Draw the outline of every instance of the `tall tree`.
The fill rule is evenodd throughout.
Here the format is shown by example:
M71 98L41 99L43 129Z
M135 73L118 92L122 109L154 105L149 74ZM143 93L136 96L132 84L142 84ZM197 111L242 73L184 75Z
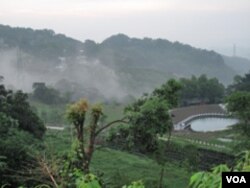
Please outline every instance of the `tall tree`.
M181 105L187 105L199 103L217 103L222 102L224 96L225 90L224 85L219 82L217 78L210 78L210 79L205 75L201 75L200 77L196 77L194 76L193 75L191 79L183 78L181 80L182 88L180 94L181 92Z
M160 87L154 90L150 96L144 96L134 103L126 108L125 111L129 120L131 124L130 129L130 136L132 141L139 150L143 152L151 152L156 150L158 146L158 135L168 134L170 140L171 133L173 126L169 112L170 109L178 105L178 94L181 88L180 83L172 79L171 79Z
M18 128L22 130L27 131L32 134L36 137L38 138L42 138L44 134L46 129L43 123L33 111L27 100L29 96L21 91L14 92L10 90L6 90L4 86L0 84L0 112L1 112L12 118L18 122Z
M236 117L240 120L238 124L236 125L235 129L239 131L241 133L241 137L244 136L246 137L246 141L247 139L248 141L250 137L250 92L242 91L238 91L240 92L235 92L228 97L226 101L228 110ZM248 147L250 147L250 145L249 140L248 142Z
M91 108L90 119L90 124L86 130L86 115L89 108L89 105L87 101L82 99L75 103L70 106L67 112L67 118L72 122L74 126L76 131L77 143L78 143L76 149L77 158L76 167L80 169L85 173L89 173L89 168L94 150L95 142L96 139L99 134L104 130L114 124L122 122L123 123L128 123L122 119L120 120L116 120L100 127L98 125L100 118L102 115L102 107L99 105L95 105Z
M246 91L250 92L250 73L248 73L243 76L244 77L237 75L239 76L235 76L234 81L234 83L232 85L228 86L228 92L231 93L237 91Z
M130 128L130 137L132 142L136 148L143 152L152 152L156 150L158 145L158 135L163 135L172 131L173 125L171 121L171 118L168 112L169 110L169 105L166 100L154 96L149 98L139 100L132 105L126 108L126 113L131 125Z
M27 187L32 187L31 182L33 181L32 178L28 177L32 171L27 164L31 165L35 163L35 160L33 156L37 148L41 144L41 140L46 130L44 124L40 120L37 115L33 112L27 100L27 95L20 91L14 92L10 90L6 90L4 86L0 84L0 149L1 153L0 155L2 158L4 157L5 168L0 170L0 186L6 183L11 184L11 187L17 187L21 184L23 185L27 185Z

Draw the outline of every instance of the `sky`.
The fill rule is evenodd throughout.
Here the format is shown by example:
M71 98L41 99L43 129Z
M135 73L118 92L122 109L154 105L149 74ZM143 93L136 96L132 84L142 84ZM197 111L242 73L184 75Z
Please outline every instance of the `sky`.
M146 37L167 39L171 41L178 41L199 48L203 48L216 51L228 55L233 55L233 46L235 43L236 49L236 55L249 58L250 60L250 0L111 0L12 0L0 0L0 24L22 27L30 27L34 29L52 29L57 33L62 33L66 35L82 41L90 39L100 42L114 34L123 33L131 37L141 38Z

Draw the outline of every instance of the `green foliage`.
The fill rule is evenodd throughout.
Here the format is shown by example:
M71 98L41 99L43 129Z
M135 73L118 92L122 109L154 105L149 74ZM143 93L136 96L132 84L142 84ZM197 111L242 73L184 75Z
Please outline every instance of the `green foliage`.
M158 135L162 135L168 132L171 132L172 128L172 124L170 116L168 112L169 109L167 101L158 97L153 97L146 99L141 99L132 105L126 108L126 112L127 116L130 121L131 125L130 130L131 139L135 146L137 148L141 151L154 151L157 147Z
M227 104L227 109L231 112L237 117L242 120L246 122L250 121L250 92L242 91L237 91L239 92L235 92L228 97L227 98L226 100Z
M135 181L130 184L132 185L126 186L121 187L123 188L145 188L142 181Z
M214 168L213 168L212 172L199 172L194 174L190 179L189 187L192 188L221 188L222 184L221 177L222 172L227 172L231 170L225 165L220 165Z
M66 113L67 119L76 124L80 123L78 122L83 122L85 120L85 116L88 109L88 105L89 107L87 100L83 99L82 99L76 103L73 104L69 106Z
M85 118L88 108L88 102L82 99L77 102L69 106L69 107L67 111L67 117L70 122L72 122L76 130L76 136L78 144L76 151L77 159L77 163L75 163L75 167L80 169L85 173L89 173L89 167L92 157L94 150L95 140L97 136L101 131L105 129L105 126L97 130L98 126L98 123L102 114L102 109L101 105L95 105L91 108L91 112L90 123L87 130L86 128L85 130Z
M42 185L38 185L33 188L50 188L50 186L45 184L40 184Z
M158 184L159 178L159 174L161 167L158 163L145 155L139 154L133 154L126 152L120 150L120 145L116 150L101 146L96 146L96 147L90 167L90 171L98 177L98 180L101 180L102 186L108 188L120 188L124 185L130 185L130 182L137 180L142 180L145 186L151 188ZM76 142L74 142L76 146L71 149L72 137L72 132L68 129L61 131L56 131L50 130L46 131L45 139L46 145L50 146L46 152L52 152L52 156L63 159L58 161L58 167L60 167L56 172L60 172L59 179L58 184L63 178L65 181L64 187L71 188L75 183L76 179L72 176L73 172L66 170L71 166L73 161L76 160L76 152L74 148L78 147ZM165 171L163 179L163 185L166 187L185 187L188 183L188 178L191 174L184 167L172 162L167 161L165 165ZM61 172L65 173L63 177ZM124 125L121 127L129 127ZM115 145L113 142L111 146ZM116 129L116 126L112 127ZM128 142L125 139L124 142ZM65 183L71 183L69 185Z
M93 53L92 49L94 49L95 57L97 57L104 63L108 65L112 64L112 62L116 62L116 66L118 70L127 71L124 73L131 73L132 79L137 84L133 83L135 91L143 86L146 78L148 85L150 84L152 88L157 84L160 84L159 79L159 74L165 74L165 79L163 75L161 81L163 82L169 74L172 74L172 78L182 74L185 78L193 74L197 76L205 73L210 77L216 77L224 82L230 82L235 74L230 68L225 65L222 56L212 51L208 51L194 48L188 45L185 45L178 42L173 43L167 40L146 38L143 39L131 38L123 34L118 34L106 39L100 44L89 46L89 53L87 49L88 45L85 46L85 56L93 58ZM145 72L145 70L150 69L156 72L152 77L149 70L149 74L142 74L140 72L141 71ZM138 78L138 74L140 74L142 78ZM95 48L91 47L95 45ZM135 72L130 71L131 69Z
M235 167L231 169L226 165L223 164L218 166L214 167L211 172L199 172L194 174L190 179L189 187L192 188L221 188L222 184L221 177L222 172L236 171L237 172L245 171L249 172L250 170L250 151L244 151L239 155L239 159Z
M167 101L169 105L170 108L176 107L178 105L179 95L180 89L182 88L181 83L173 79L171 79L168 81L159 88L157 88L153 91L152 95L160 98Z
M3 156L0 156L0 174L2 174L7 167L7 165L6 161L7 157Z
M250 172L250 151L245 151L241 152L238 156L239 160L238 158L237 164L235 168L236 170L246 172Z
M202 75L199 77L192 76L192 78L191 79L183 78L181 80L182 87L181 92L181 104L184 105L188 105L198 103L218 103L222 102L224 96L225 90L224 86L215 78L208 79L206 75Z
M250 73L248 73L243 76L235 76L234 81L234 83L232 85L228 86L228 92L231 93L237 91L246 91L250 92Z
M25 131L19 130L18 131L17 127L12 126L12 128L9 124L5 126L1 125L2 130L1 128L0 135L1 135L0 146L1 155L2 155L6 158L2 158L4 163L3 167L5 167L6 168L1 168L0 179L1 179L0 184L7 183L7 182L12 184L13 186L18 184L19 183L26 184L25 179L21 178L23 176L18 174L24 171L28 168L27 165L28 164L32 165L34 162L34 158L33 156L40 144L39 143L32 135ZM11 178L13 177L11 176L16 177L14 176L19 175L15 178Z
M30 105L31 105L33 110L45 124L60 125L65 125L69 122L66 119L65 113L67 106L66 104L50 105L39 102L32 100L30 100Z
M38 101L47 104L60 104L68 102L69 97L64 96L63 97L59 91L53 88L49 87L46 86L45 83L39 83L35 82L37 83L33 83L33 90L34 90L32 95L32 99L36 101Z
M78 172L78 174L75 174L78 176L76 180L76 188L101 188L101 185L100 185L96 176L92 174L88 174L84 175L82 173Z
M22 177L22 173L27 169L28 169L27 164L33 165L34 159L33 155L40 146L39 140L37 138L41 139L45 131L44 125L32 110L27 101L27 95L19 91L15 93L9 90L6 90L3 85L0 85L0 146L1 156L5 157L0 159L0 163L2 167L0 175L0 184L8 183L14 186L21 184L27 184L26 180Z
M65 36L61 34L55 34L55 32L51 30L46 29L40 30L34 30L30 28L17 28L19 27L14 28L9 26L1 25L0 23L0 38L4 38L4 45L2 45L6 47L13 48L19 47L24 51L44 60L54 60L54 62L58 62L58 57L63 57L68 56L73 57L79 54L79 49L82 45L81 42Z
M181 88L180 83L172 79L170 80L159 88L155 89L151 95L149 96L146 95L139 99L131 105L125 108L125 113L131 124L128 137L137 149L143 152L151 152L157 150L158 140L158 136L161 136L166 133L170 134L173 128L173 126L169 112L170 108L177 106L178 102L178 93Z
M227 104L227 108L229 112L231 112L233 116L237 117L239 119L239 123L237 125L233 127L235 131L239 132L240 133L240 137L239 141L240 141L243 143L239 145L242 147L248 149L250 148L250 144L249 140L250 136L250 92L243 91L233 92L230 96L228 96L226 100Z
M29 104L27 100L28 96L22 92L20 91L14 92L10 90L6 90L4 86L0 84L0 112L4 113L7 116L18 122L18 128L22 130L26 131L34 135L36 137L41 139L44 134L46 129L43 123L33 111Z
M158 185L159 177L159 173L161 170L161 166L154 160L144 155L140 154L135 155L127 152L104 148L97 149L94 155L91 167L94 174L103 173L102 179L105 183L107 188L116 188L121 187L124 185L130 185L130 182L137 180L142 180L145 187L152 188L156 187ZM163 179L163 187L175 187L184 188L188 183L188 178L191 174L185 169L176 164L170 162L166 162L165 167L165 171Z
M183 147L183 150L186 151L185 154L185 159L184 163L189 171L194 171L198 169L198 166L200 162L201 162L200 157L198 153L198 148L193 145L187 145Z

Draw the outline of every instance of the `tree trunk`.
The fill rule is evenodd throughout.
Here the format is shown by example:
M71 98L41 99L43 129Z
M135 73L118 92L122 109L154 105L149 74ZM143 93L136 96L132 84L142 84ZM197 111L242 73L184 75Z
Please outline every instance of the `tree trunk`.
M159 187L159 188L163 188L162 182L163 183L164 170L164 166L163 164L161 170L160 174Z
M88 147L87 147L85 152L86 154L85 160L83 162L83 167L84 173L89 173L89 167L92 157L94 151L95 139L97 135L96 136L96 131L97 125L100 115L100 113L93 113L93 118L92 122L90 126L90 133Z

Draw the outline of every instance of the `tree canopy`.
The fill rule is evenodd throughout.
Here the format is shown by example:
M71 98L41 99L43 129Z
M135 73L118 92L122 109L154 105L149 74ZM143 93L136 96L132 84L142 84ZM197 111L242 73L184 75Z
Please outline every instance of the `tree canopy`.
M60 92L57 90L51 87L46 86L46 84L42 82L34 82L32 88L33 86L33 92L32 99L39 101L46 104L57 104L64 103L68 102L69 98L68 96L62 96Z
M228 109L232 114L233 115L239 119L239 122L234 129L240 132L240 137L246 137L245 141L249 141L247 142L248 144L247 145L245 144L246 147L250 147L249 139L250 137L250 92L242 91L237 91L239 92L235 92L228 97L227 98L226 100Z
M29 96L21 91L14 92L10 90L6 90L4 86L0 84L0 112L4 113L6 116L10 117L18 122L18 128L22 130L26 131L33 135L37 138L42 138L44 134L46 129L43 123L33 111L27 100Z
M10 183L12 186L16 187L21 184L25 185L25 181L30 181L22 177L23 176L28 168L27 164L31 165L34 161L33 155L42 138L44 134L46 129L44 125L37 116L32 110L27 100L27 94L25 94L20 91L14 92L10 90L6 90L4 86L0 85L0 147L1 155L5 165L3 169L0 170L0 184Z
M181 96L181 104L183 105L187 105L199 103L218 103L223 101L225 90L224 85L219 82L217 78L210 78L210 79L205 75L201 75L200 77L192 76L192 79L182 78L180 81L182 85Z
M129 135L128 136L136 148L143 152L151 152L156 150L158 146L158 136L168 133L170 136L173 126L169 112L170 109L177 106L178 102L178 93L181 88L180 83L172 79L171 79L160 87L154 90L150 96L144 96L125 109L125 113L130 121Z
M234 83L229 86L228 89L229 93L231 93L237 91L246 91L250 92L250 73L248 73L243 76L235 76L234 81Z

